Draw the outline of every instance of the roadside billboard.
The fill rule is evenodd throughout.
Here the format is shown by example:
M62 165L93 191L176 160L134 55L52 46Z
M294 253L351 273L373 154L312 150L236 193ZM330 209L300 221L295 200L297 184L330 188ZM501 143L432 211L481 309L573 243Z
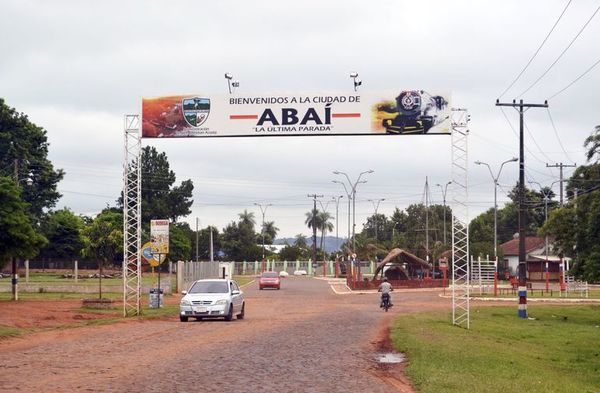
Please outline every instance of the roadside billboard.
M205 137L308 135L369 135L404 134L450 134L450 94L446 92L430 92L422 90L401 90L396 92L322 93L207 95L197 94L146 98L142 99L142 138Z
M169 220L164 219L162 220L151 220L151 254L169 254Z

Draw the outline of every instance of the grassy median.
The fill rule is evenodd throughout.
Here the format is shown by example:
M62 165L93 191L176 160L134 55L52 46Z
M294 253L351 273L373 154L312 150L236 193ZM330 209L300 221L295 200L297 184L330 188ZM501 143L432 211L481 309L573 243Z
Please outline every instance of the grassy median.
M400 316L395 322L391 334L395 348L408 356L407 374L419 392L600 392L600 306L530 306L529 319L525 320L517 318L517 309L515 305L508 307L471 308L471 330L451 326L451 314L441 313L425 313Z

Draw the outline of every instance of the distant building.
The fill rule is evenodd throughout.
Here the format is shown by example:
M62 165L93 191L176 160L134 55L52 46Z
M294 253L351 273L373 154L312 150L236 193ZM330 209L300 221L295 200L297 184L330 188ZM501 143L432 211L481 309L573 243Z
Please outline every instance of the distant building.
M546 262L548 262L548 268L550 275L550 280L557 281L559 277L561 263L565 262L568 270L569 258L562 258L552 253L553 245L553 239L549 239L548 244L548 255L546 256L545 238L541 237L531 236L525 238L525 248L527 267L527 280L545 280ZM515 277L518 273L519 255L519 237L499 245L504 257L504 264L507 268L510 275Z

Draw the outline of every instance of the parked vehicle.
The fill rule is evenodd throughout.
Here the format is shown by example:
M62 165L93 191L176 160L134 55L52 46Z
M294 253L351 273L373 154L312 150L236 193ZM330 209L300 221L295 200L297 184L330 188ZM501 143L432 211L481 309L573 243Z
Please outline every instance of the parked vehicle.
M277 272L269 271L262 273L259 279L259 289L262 290L265 288L274 288L279 290L281 285L279 276Z
M217 318L221 317L228 321L232 320L234 315L239 319L243 319L245 315L245 302L244 295L235 281L228 279L207 279L195 281L190 287L189 290L181 292L184 296L180 303L180 322L187 322L190 316L199 320L206 318Z

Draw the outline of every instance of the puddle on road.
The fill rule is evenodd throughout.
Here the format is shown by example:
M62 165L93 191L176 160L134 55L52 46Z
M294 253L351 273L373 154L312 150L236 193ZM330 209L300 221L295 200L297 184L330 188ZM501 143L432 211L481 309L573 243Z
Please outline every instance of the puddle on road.
M376 354L375 359L378 363L384 363L388 364L403 363L405 360L405 355L401 353L396 353L393 352L389 353L380 353Z

